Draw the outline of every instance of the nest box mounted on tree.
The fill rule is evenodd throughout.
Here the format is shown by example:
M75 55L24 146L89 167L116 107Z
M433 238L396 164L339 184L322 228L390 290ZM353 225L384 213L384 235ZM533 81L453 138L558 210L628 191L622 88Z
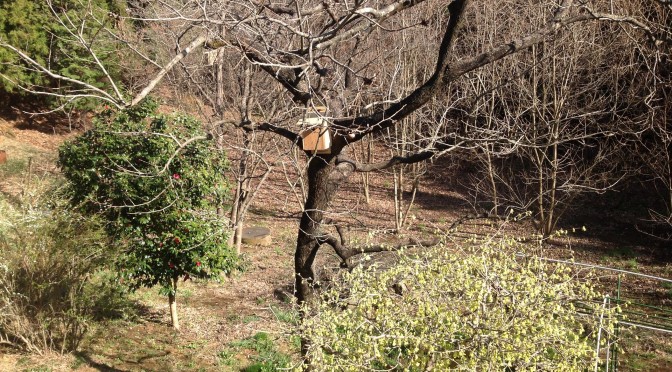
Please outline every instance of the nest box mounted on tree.
M300 135L302 139L303 147L303 151L312 152L316 154L331 154L331 140L327 122L324 116L327 108L319 106L309 110L306 114L305 118L296 124L303 127L307 125L307 128L301 131Z

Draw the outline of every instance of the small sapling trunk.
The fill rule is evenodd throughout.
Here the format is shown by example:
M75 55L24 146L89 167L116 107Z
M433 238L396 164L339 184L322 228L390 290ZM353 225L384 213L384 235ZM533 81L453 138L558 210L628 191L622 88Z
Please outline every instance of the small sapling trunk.
M169 298L169 303L171 319L172 325L174 329L179 331L180 329L179 321L178 317L177 308L176 296L178 280L178 277L173 277L170 291L168 296Z

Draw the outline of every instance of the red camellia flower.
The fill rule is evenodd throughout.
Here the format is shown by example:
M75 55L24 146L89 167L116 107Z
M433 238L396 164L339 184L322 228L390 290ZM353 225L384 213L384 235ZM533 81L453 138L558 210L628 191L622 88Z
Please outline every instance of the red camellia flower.
M171 262L168 263L169 268L174 269L175 267L175 265Z
M178 180L180 179L180 175L176 173L172 175L173 179Z
M181 241L179 237L175 237L173 240L175 244L180 244L181 242Z
M199 260L197 263L196 261L196 266L201 266L201 262Z

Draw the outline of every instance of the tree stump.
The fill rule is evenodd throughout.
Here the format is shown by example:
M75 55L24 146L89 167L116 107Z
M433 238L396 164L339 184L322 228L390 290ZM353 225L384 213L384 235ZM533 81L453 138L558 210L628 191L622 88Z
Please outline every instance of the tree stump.
M255 245L260 245L265 246L271 244L271 237L269 228L257 226L249 227L243 229L242 236L242 243L246 244Z

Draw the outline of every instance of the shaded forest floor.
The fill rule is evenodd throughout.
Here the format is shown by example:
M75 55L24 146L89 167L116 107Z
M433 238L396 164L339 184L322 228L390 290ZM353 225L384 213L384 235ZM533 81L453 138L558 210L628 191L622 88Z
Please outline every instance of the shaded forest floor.
M300 207L281 172L275 171L254 203L247 224L271 227L273 234L273 244L269 246L242 246L249 261L249 270L217 282L184 282L177 298L183 330L178 333L171 329L167 300L158 294L158 289L143 289L133 295L134 304L127 318L90 323L88 332L76 353L64 355L37 355L21 353L8 348L0 349L0 371L219 371L254 370L297 360L298 342L291 334L292 325L296 322L296 310L292 304L293 256ZM634 208L632 195L604 195L581 200L577 207L567 212L560 225L569 232L543 247L543 255L557 259L569 259L672 279L672 247L637 232L630 211ZM435 163L423 179L403 235L419 237L447 231L458 220L475 212L469 190L469 169L447 158ZM73 134L54 134L28 127L19 120L11 121L0 119L0 150L7 150L8 162L0 167L0 192L7 195L20 192L22 184L33 177L56 177L55 155L58 145ZM347 225L360 240L374 242L398 240L401 236L391 234L394 218L392 174L371 175L371 203L364 203L359 176L355 175L343 186L334 206L332 218ZM623 332L622 351L619 356L621 371L672 371L672 340L665 334L635 329ZM515 222L484 218L466 220L449 233L452 242L494 234L528 237L534 232L530 218ZM672 286L643 278L622 276L621 296L672 310ZM324 246L319 257L319 268L325 275L336 270L338 264L331 250ZM616 275L605 271L601 278L604 291L616 296Z

